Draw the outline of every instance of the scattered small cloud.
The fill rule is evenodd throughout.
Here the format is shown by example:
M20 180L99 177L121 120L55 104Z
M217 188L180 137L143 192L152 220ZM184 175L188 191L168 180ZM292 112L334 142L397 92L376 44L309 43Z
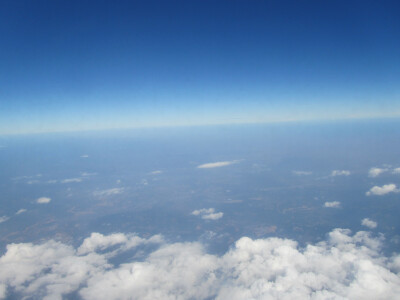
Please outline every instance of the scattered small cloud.
M369 170L368 175L370 177L377 177L381 174L389 170L386 168L380 168L374 167Z
M380 187L381 186L375 186L373 187L367 192L366 193L367 196L376 195L381 196L390 193L395 192L399 192L395 184L387 184Z
M230 165L235 164L239 162L238 160L234 160L232 161L224 161L209 163L202 164L197 166L197 168L204 169L214 168L227 166Z
M198 216L201 216L202 219L209 220L217 220L223 217L223 213L221 212L215 212L215 209L213 208L204 209L196 210L195 209L192 213L192 215Z
M9 220L9 217L7 216L4 216L0 217L0 223L7 222L5 221Z
M330 202L326 202L324 203L324 207L331 208L339 208L341 204L339 201L334 201Z
M17 215L21 214L27 211L26 209L21 209L17 211L16 214Z
M120 194L124 192L124 188L120 187L122 188L113 188L99 191L95 191L94 194L96 196L100 196L100 197L104 196L108 196Z
M82 178L68 178L70 179L65 179L60 182L64 184L67 183L75 183L82 182Z
M310 175L313 173L310 171L297 171L295 170L291 172L294 173L292 174L299 176L305 176Z
M57 180L48 180L47 183L50 184L54 184L58 182Z
M334 170L331 172L331 176L348 176L352 173L350 171L346 170Z
M88 158L89 156L90 155L84 154L79 157L84 158Z
M46 204L50 202L51 200L51 198L47 197L41 197L39 198L38 198L36 202L39 204Z
M396 168L395 167L392 171L393 174L400 174L400 167Z
M154 171L150 172L151 175L157 175L163 173L163 171L159 170Z
M371 229L373 229L377 227L377 222L373 221L368 218L364 218L361 223L362 225L367 227Z

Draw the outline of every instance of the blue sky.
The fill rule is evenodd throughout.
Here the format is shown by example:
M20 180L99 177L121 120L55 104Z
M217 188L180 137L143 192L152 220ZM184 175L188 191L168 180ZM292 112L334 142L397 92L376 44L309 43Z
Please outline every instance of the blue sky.
M275 122L293 120L327 120L349 118L400 117L400 4L396 1L116 1L2 1L0 12L0 134L155 126L244 123L251 122Z

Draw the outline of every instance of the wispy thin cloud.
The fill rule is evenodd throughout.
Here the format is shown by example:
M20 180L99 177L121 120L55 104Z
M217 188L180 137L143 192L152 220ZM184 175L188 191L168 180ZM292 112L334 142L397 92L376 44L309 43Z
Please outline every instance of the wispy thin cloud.
M150 172L151 175L156 175L161 174L164 172L160 170L157 170L155 171Z
M331 176L348 176L352 173L350 171L346 170L334 170L331 172Z
M310 175L313 173L310 171L301 171L295 170L291 172L294 173L292 174L299 176L305 176Z
M1 217L0 218L0 223L2 223L8 221L10 218L7 216L3 216Z
M96 190L93 194L96 196L108 196L120 194L124 192L124 188L120 187L122 188L114 188L108 189L97 191Z
M227 166L238 163L240 161L238 160L235 160L231 161L223 161L208 163L202 164L197 166L197 168L204 169L215 168Z
M21 209L17 211L16 214L17 215L21 214L27 211L26 209Z
M64 184L67 183L75 183L82 182L82 178L67 178L69 179L65 179L60 182Z
M94 176L98 174L95 172L81 172L81 176L87 177L88 176Z

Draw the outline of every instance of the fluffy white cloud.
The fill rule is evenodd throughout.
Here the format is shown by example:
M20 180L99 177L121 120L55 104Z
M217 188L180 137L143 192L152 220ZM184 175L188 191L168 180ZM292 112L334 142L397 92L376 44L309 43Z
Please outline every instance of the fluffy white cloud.
M17 215L21 214L27 211L26 209L21 209L17 211L16 214Z
M310 171L292 171L293 174L299 176L307 175L311 175L313 173Z
M223 213L221 212L215 212L215 209L213 208L204 209L206 208L203 209L192 211L192 215L199 216L201 216L202 219L211 220L215 220L219 219L223 217Z
M379 195L379 196L387 194L393 192L399 192L395 184L386 184L381 187L377 186L372 187L366 194L368 196L375 195Z
M70 179L65 179L60 182L62 183L73 183L82 182L82 178L68 178Z
M239 160L236 160L232 161L224 161L209 163L202 164L196 167L198 168L202 168L202 169L206 168L206 169L210 168L214 168L226 166L231 165L239 162L237 161Z
M330 202L326 202L324 203L324 207L331 208L339 208L341 203L338 201L334 201Z
M400 174L400 167L398 168L394 168L392 172L394 174Z
M47 197L41 197L39 198L38 198L36 202L39 204L46 204L50 202L51 200L51 198Z
M389 170L386 168L378 168L374 167L369 170L368 175L370 177L376 177L385 172Z
M9 217L5 216L1 216L0 219L0 223L7 222L5 221L9 220Z
M112 189L108 189L99 191L95 191L94 194L96 196L109 196L123 193L124 189L125 188L110 188Z
M351 174L350 171L346 170L334 170L331 172L331 176L349 176Z
M373 229L377 227L377 222L371 220L367 218L364 218L361 223L362 225L367 227L371 229Z
M362 231L352 235L349 230L335 229L328 236L328 240L302 248L293 240L277 238L271 238L254 240L246 237L239 239L233 248L221 256L208 254L200 243L178 243L170 244L162 243L159 248L139 259L132 259L126 263L118 265L112 265L109 260L121 253L114 249L132 249L127 246L134 236L118 234L108 236L92 234L77 250L71 246L53 241L38 245L28 243L8 245L6 253L0 257L0 297L6 297L6 288L10 287L17 292L20 298L25 296L44 299L60 299L68 293L76 292L84 299L234 299L396 299L400 293L400 255L385 257L381 250L383 241L382 237L372 237L369 233ZM135 246L149 243L151 239L143 239L136 236L139 240ZM89 238L95 247L87 247Z

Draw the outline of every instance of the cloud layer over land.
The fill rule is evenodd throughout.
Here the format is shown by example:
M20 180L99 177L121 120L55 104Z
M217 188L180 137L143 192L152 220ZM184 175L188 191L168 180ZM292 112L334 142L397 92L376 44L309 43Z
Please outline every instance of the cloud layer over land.
M0 258L0 298L6 297L9 291L14 290L19 297L34 296L46 299L60 299L64 295L76 292L85 299L205 299L209 298L222 299L356 299L395 299L400 293L400 255L385 258L381 251L383 238L373 237L367 232L362 231L352 235L349 230L336 229L329 233L327 240L301 249L294 240L275 238L271 238L255 240L245 237L238 240L233 248L221 256L208 254L200 242L166 244L160 236L155 236L145 239L137 236L119 233L106 236L95 232L77 248L53 240L37 245L29 243L8 245L5 253ZM109 261L123 252L139 249L142 245L158 246L142 259L135 259L120 265L114 265Z

